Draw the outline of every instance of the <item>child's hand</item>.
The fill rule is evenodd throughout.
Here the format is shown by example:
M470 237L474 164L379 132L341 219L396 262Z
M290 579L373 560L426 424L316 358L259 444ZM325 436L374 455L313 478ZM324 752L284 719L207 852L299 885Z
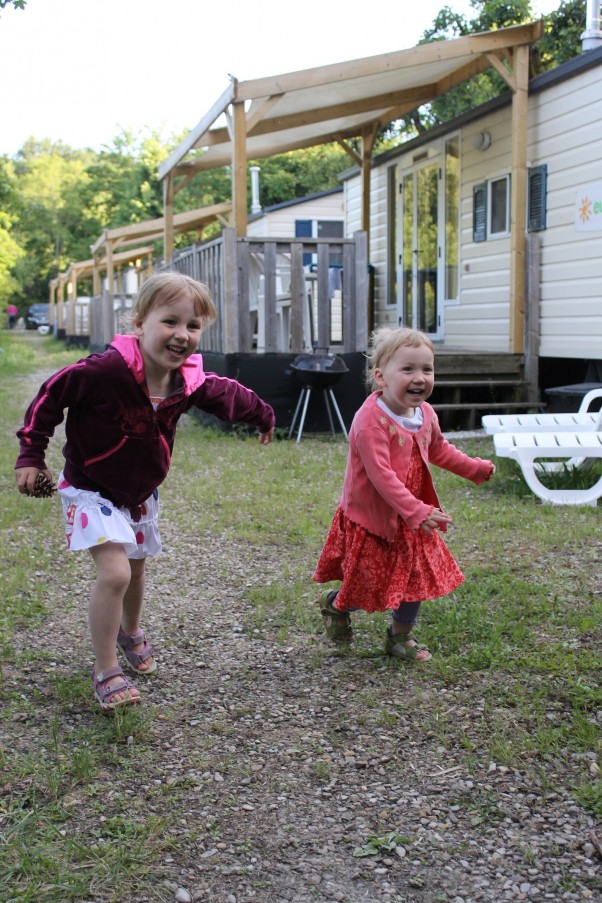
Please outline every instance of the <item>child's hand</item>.
M40 470L34 467L17 468L15 471L16 480L19 492L23 494L30 495L34 494L34 488L37 477L41 472L52 484L52 473L47 469Z
M266 445L272 442L274 432L274 428L272 428L267 432L259 434L259 439L261 445Z
M489 462L491 465L491 469L488 475L485 479L485 481L487 481L491 479L495 473L496 472L496 468L494 463L493 462Z
M446 514L439 508L434 507L428 516L420 525L420 529L427 533L429 535L433 535L433 529L439 529L444 525L450 524L452 522L452 518L450 515Z

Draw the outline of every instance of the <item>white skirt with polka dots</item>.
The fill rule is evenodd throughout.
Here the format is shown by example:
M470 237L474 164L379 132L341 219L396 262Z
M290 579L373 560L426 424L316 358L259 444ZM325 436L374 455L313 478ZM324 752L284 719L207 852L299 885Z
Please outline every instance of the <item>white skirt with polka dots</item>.
M131 509L117 507L109 500L103 497L97 492L76 488L67 482L61 472L58 482L58 491L61 498L66 527L66 537L67 545L70 550L84 550L110 541L124 546L128 558L139 559L162 554L162 546L158 526L159 502L157 490L141 505Z

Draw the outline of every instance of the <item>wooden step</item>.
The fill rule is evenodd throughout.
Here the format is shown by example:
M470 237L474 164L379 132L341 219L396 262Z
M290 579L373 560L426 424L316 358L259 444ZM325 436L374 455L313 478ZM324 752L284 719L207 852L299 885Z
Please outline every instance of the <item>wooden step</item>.
M435 385L434 390L446 388L485 388L508 387L514 387L519 388L525 385L525 381L517 379L497 379L494 377L480 380L474 379L452 380L442 379L437 379Z
M497 402L479 401L477 402L451 403L441 403L431 402L432 406L435 410L462 410L469 411L477 409L480 410L498 410L510 408L519 409L535 408L539 410L548 406L536 401L519 401Z

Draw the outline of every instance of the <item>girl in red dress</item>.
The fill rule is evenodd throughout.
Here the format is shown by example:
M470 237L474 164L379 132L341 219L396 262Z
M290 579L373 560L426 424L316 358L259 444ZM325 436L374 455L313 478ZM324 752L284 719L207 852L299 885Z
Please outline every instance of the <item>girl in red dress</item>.
M349 450L342 496L313 577L317 583L341 581L340 589L322 592L319 602L328 637L336 642L349 642L352 638L350 611L361 610L370 612L391 610L392 622L386 633L385 652L406 661L425 662L432 657L428 649L415 641L412 632L422 601L449 594L465 580L441 536L453 519L440 508L430 471L429 462L479 484L487 480L496 472L492 461L469 457L443 438L436 414L427 401L434 387L434 348L428 336L410 328L384 329L374 333L368 361L368 381L374 390L355 415L349 435Z

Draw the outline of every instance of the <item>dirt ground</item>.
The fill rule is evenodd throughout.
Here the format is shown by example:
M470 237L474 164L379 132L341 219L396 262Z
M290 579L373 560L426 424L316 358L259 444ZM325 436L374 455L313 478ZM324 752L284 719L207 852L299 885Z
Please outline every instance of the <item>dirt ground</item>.
M493 903L505 901L593 901L602 899L600 827L563 787L554 759L523 762L520 768L505 768L490 760L484 697L497 677L487 671L468 673L455 685L429 679L419 667L392 666L363 634L361 618L353 647L345 654L328 645L319 629L282 631L284 615L280 608L260 619L248 597L249 587L263 584L285 564L270 549L215 536L198 521L185 530L175 527L167 514L161 524L167 553L151 565L144 627L156 646L159 669L150 679L138 681L149 716L142 732L116 753L115 759L92 777L93 786L74 787L62 802L72 819L64 826L92 848L108 819L125 815L134 823L156 816L163 827L139 880L125 896L90 887L88 901L201 901L211 903ZM75 573L65 573L65 556L58 551L47 578L48 614L36 628L18 626L13 645L18 664L4 668L4 690L29 699L28 717L0 721L4 748L18 750L48 745L52 721L59 722L61 737L95 730L101 716L93 706L88 686L90 655L85 606L89 582L88 562L79 557ZM67 682L79 674L85 689L71 701L56 698L57 678ZM171 499L185 498L187 476L170 474ZM13 780L10 793L16 798L26 788ZM17 658L27 648L31 666Z

